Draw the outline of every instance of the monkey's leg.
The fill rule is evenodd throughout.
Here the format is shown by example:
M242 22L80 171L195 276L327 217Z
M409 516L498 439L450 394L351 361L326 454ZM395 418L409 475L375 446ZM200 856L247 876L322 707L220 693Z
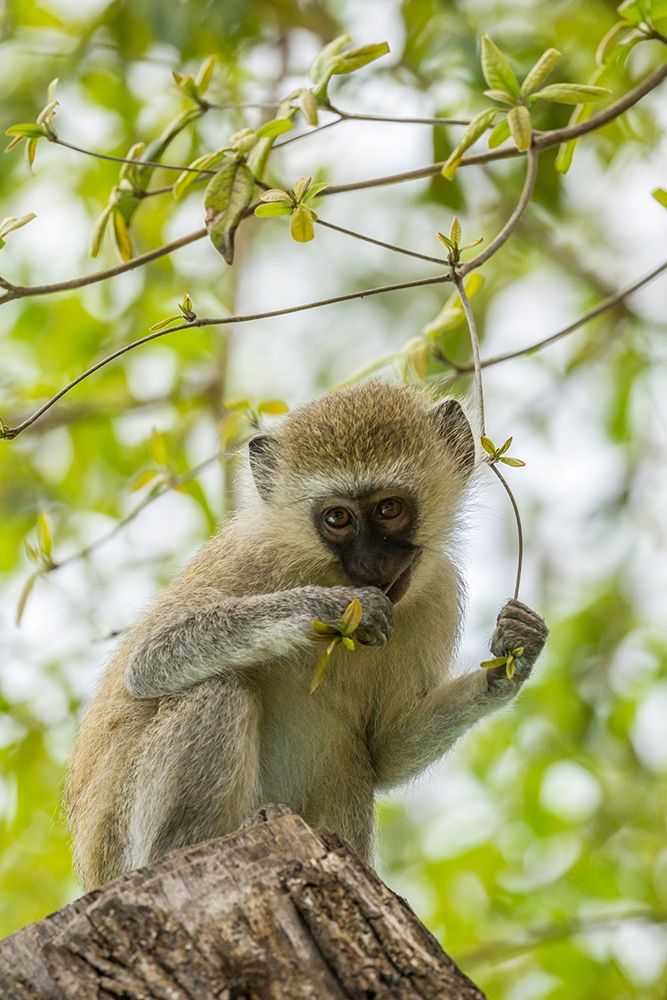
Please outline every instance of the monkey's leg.
M146 732L140 744L132 782L125 867L132 868L144 865L173 849L224 834L239 828L244 820L260 806L259 765L259 702L249 687L232 674L201 683L181 696L164 700L154 721Z
M372 864L375 838L375 817L372 767L365 747L360 746L353 759L338 762L330 771L320 776L304 810L304 818L314 826L322 830L335 832L348 841L362 859Z
M390 787L415 776L446 753L472 725L488 714L505 706L514 698L529 675L547 637L548 630L541 617L521 602L511 600L500 612L490 646L494 656L502 656L518 647L523 647L524 653L517 663L516 674L507 679L505 666L476 671L439 685L412 707L400 721L380 728L372 744L372 752L378 787Z

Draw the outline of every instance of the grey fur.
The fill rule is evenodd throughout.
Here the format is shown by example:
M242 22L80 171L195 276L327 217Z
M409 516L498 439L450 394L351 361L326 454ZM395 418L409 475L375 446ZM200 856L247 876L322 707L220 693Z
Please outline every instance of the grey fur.
M373 852L375 791L412 778L444 754L473 723L513 700L547 637L545 625L527 606L511 601L500 614L492 645L495 654L523 645L526 653L511 681L498 669L452 677L452 661L462 618L460 582L448 552L470 472L472 436L459 405L434 408L414 389L373 382L322 398L291 414L271 439L271 447L254 446L255 492L226 527L210 541L126 636L113 658L83 722L68 776L66 801L78 868L88 889L174 848L235 830L265 801L286 802L315 827L336 830L370 861ZM419 504L415 541L421 551L407 593L395 606L375 587L349 587L336 557L316 533L310 511L311 498L395 487L408 488ZM355 653L337 650L324 683L310 696L309 681L321 646L308 640L312 618L335 622L355 595L364 609Z

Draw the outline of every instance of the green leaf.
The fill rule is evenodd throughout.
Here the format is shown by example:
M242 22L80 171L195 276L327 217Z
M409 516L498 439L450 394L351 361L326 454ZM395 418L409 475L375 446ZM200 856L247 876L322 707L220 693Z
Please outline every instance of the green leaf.
M332 76L349 73L364 66L377 59L389 51L388 42L374 43L354 48L350 47L352 39L346 34L340 36L323 48L311 67L310 74L316 89L314 95L317 100L326 98L327 86Z
M341 618L341 630L342 635L351 636L361 623L363 615L363 611L361 603L357 598L353 598L346 608Z
M113 205L108 205L99 216L94 224L90 237L89 248L89 253L90 257L94 258L98 256L106 229L113 209Z
M329 186L327 182L319 182L315 183L311 183L304 198L308 203L312 203L320 192Z
M532 98L567 104L594 103L608 96L611 92L606 88L589 85L564 83L548 85L542 89L533 93Z
M275 138L293 129L293 122L285 118L276 118L267 122L257 129L256 133L257 139L266 138Z
M479 113L472 121L442 167L442 176L451 181L465 152L486 130L498 113L497 109L488 109Z
M497 452L498 456L502 455L508 450L511 445L513 438L512 436L509 436L500 447Z
M496 124L490 132L488 138L488 144L489 148L495 148L500 145L509 138L510 134L509 124L506 117L504 118Z
M142 489L142 488L161 474L155 469L148 469L138 474L131 482L129 488L130 492L136 492Z
M60 103L56 100L50 100L40 111L36 119L36 124L41 126L43 125L48 129L56 112L56 109Z
M165 436L157 428L153 428L151 432L151 449L153 457L157 464L163 466L169 466L169 460L168 449Z
M458 218L455 215L451 224L449 236L450 241L457 246L460 244L462 233L460 222Z
M492 668L506 664L507 660L506 655L501 657L497 657L480 663L480 667L484 669Z
M185 293L179 305L179 309L183 318L190 322L194 320L196 317L192 300L189 294Z
M241 410L249 410L252 406L252 401L247 397L233 397L224 400L224 405L227 410L231 412Z
M40 574L36 572L28 577L21 591L17 605L15 620L16 625L20 626L27 603L36 581Z
M525 98L532 93L552 72L561 57L561 53L556 48L549 48L542 54L526 76L520 88L520 95Z
M481 37L481 61L483 74L489 88L507 92L515 97L519 96L519 84L515 73L508 59L488 36L484 33Z
M229 158L207 186L204 197L206 227L213 244L229 265L233 262L234 252L234 234L252 198L255 180L251 171L241 160Z
M555 162L555 166L558 171L563 174L567 173L571 165L578 138L575 138L561 144ZM568 127L575 124L578 124L588 119L593 114L593 105L589 104L585 105L583 104L576 107L568 123Z
M258 412L262 414L275 415L280 415L289 412L289 406L285 401L278 399L270 399L268 400L264 400L259 403Z
M341 640L340 636L336 636L329 644L318 660L310 682L309 693L313 694L325 678L327 672L329 667L332 654L334 650Z
M625 21L619 21L612 26L599 43L595 56L596 61L599 65L603 65L607 63L608 59L630 29L629 24Z
M294 195L296 202L301 202L309 189L311 181L311 177L300 177L294 185Z
M37 217L35 213L29 213L20 217L14 217L12 216L4 218L0 224L0 246L4 245L4 239L9 233L17 230L28 224Z
M254 215L258 217L276 217L280 216L291 215L292 211L292 205L281 203L274 203L255 206Z
M294 209L291 215L289 232L294 241L303 243L308 242L313 240L315 235L314 228L314 215L311 209L304 205L299 203Z
M356 648L354 640L348 636L344 636L340 639L342 644L348 651L354 651Z
M180 315L173 315L154 324L149 328L152 333L168 327L174 324L180 324L183 317Z
M198 90L194 79L191 74L182 75L172 70L172 76L179 89L188 97L194 101L198 101L199 97Z
M509 110L507 117L509 129L516 146L520 151L524 151L530 148L532 137L532 126L530 113L528 109L525 105L517 105Z
M344 74L352 72L365 66L390 52L390 48L388 42L381 42L357 47L344 53L337 58L333 64L332 73L336 75Z
M284 203L291 205L293 204L292 196L285 189L270 189L260 193L260 201L271 203L275 202Z
M301 111L307 123L313 126L317 126L318 122L318 102L312 91L304 88L300 93L298 103Z
M53 542L50 524L48 518L44 512L39 513L37 523L37 531L41 553L49 560L51 559L53 547Z
M525 461L515 458L504 456L499 458L500 462L509 466L516 467L523 467L526 465Z
M195 79L196 86L200 94L205 93L210 84L217 60L216 55L210 55L205 59L197 73Z
M225 154L229 152L229 148L225 147L199 157L192 161L188 166L194 170L208 170L217 166L223 159ZM183 198L186 192L192 184L201 179L202 176L190 170L182 173L178 176L173 186L172 192L175 199L179 200Z
M492 440L486 436L481 436L481 444L484 449L490 456L495 458L497 454L497 450Z
M38 140L35 138L27 139L26 148L26 158L28 166L32 170L36 154Z
M8 127L5 131L5 135L10 136L14 136L22 138L33 138L35 139L44 138L46 134L42 126L35 123L19 123Z
M624 0L617 8L617 13L626 21L631 24L638 24L646 19L645 8L647 5L639 0Z
M330 76L326 76L328 65L342 50L351 44L353 38L348 34L342 34L323 47L323 48L314 61L310 70L310 77L314 84L320 86L325 78L327 83Z
M122 213L115 205L112 210L112 218L114 239L117 251L122 261L128 261L132 259L133 255L133 249L129 229Z
M514 105L516 103L516 99L505 91L493 89L488 89L483 92L485 96L495 101L510 105Z
M652 197L660 204L667 209L667 190L661 187L655 189L652 193Z
M311 626L314 632L320 635L327 636L331 636L339 634L339 631L337 627L321 621L317 619L313 619L311 622Z
M235 132L230 136L229 141L232 148L238 155L244 155L248 153L254 148L258 141L257 136L254 130L246 127Z

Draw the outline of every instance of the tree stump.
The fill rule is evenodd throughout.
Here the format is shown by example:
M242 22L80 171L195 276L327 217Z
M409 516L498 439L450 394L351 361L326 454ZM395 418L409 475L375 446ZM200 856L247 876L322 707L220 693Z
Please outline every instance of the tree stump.
M315 832L300 817L281 807L267 807L246 827L231 835L175 851L148 868L133 871L0 942L0 994L4 1000L121 998L148 1000L381 1000L428 998L434 1000L484 1000L483 994L454 964L404 901L389 890L369 868L337 836Z

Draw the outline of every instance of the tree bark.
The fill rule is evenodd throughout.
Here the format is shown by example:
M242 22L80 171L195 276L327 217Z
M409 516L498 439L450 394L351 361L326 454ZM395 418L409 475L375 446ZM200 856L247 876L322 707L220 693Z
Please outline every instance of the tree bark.
M313 831L300 817L281 807L270 806L238 833L173 852L150 867L129 873L0 942L0 994L3 1000L121 998L136 1000L310 1000L408 1000L484 1000L483 994L456 966L408 907L336 836Z

